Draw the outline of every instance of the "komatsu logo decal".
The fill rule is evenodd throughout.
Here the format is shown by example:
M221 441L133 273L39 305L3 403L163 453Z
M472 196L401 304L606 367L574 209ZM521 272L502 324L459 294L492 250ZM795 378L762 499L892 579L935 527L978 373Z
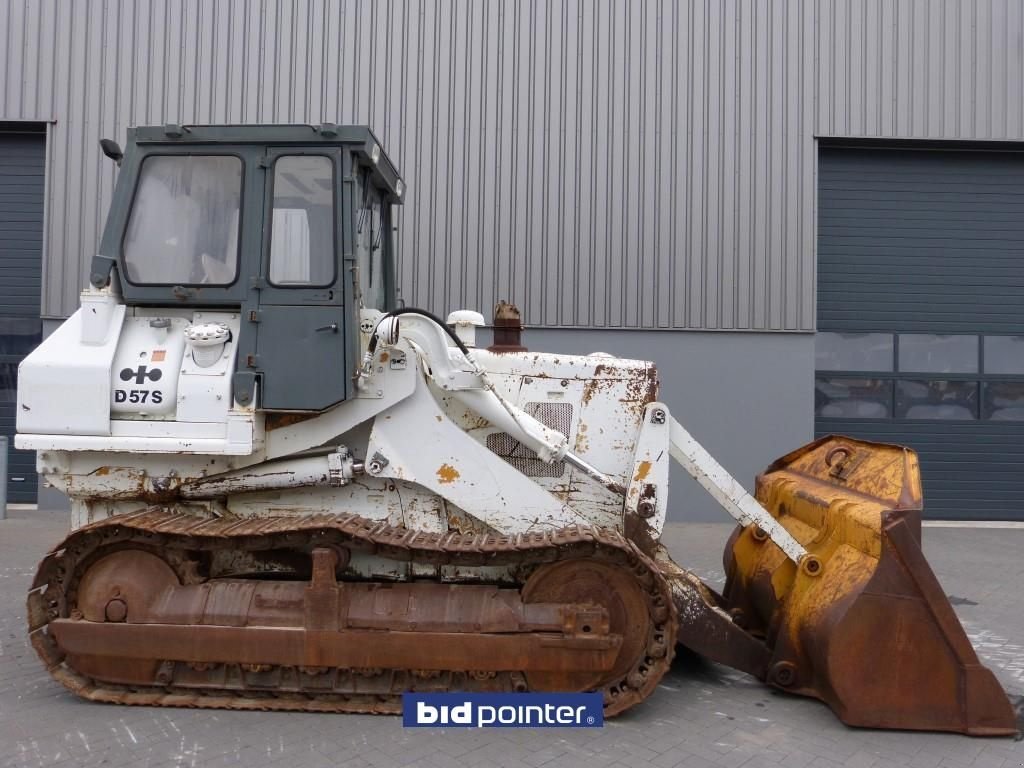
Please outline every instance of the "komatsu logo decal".
M403 707L403 726L408 727L448 727L471 728L496 727L536 728L559 727L603 727L603 695L599 693L439 693L432 694L406 693L402 695Z
M127 382L134 378L136 384L141 385L145 384L147 379L153 382L159 381L162 376L162 371L158 367L150 371L143 365L134 370L127 368L121 370L119 375L121 380Z

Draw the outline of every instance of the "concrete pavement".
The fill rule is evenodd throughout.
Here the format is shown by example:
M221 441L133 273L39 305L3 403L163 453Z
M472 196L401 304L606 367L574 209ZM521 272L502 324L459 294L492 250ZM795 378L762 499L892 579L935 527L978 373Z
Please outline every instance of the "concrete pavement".
M691 657L679 658L652 698L599 730L404 730L398 717L351 716L139 708L84 703L52 681L25 640L24 596L38 560L66 529L66 514L16 510L0 526L0 766L279 766L287 768L361 766L465 766L475 768L538 768L542 766L696 768L711 766L755 768L759 766L877 768L1019 768L1024 765L1024 741L975 739L952 735L870 731L846 728L820 703L779 693L742 674ZM1024 701L1024 530L929 528L924 532L926 552L980 654L1019 703ZM719 556L730 529L726 524L671 524L665 540L675 557L712 583L723 579Z

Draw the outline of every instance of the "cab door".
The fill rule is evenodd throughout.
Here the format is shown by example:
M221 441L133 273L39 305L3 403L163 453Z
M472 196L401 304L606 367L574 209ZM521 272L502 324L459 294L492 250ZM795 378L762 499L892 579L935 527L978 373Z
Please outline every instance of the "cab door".
M257 281L258 311L256 317L256 369L261 381L261 407L267 410L321 410L345 399L349 383L345 295L344 284L348 270L344 268L342 206L341 202L342 152L334 148L291 148L269 149L261 164L266 170L266 196L263 224L263 251L260 276Z

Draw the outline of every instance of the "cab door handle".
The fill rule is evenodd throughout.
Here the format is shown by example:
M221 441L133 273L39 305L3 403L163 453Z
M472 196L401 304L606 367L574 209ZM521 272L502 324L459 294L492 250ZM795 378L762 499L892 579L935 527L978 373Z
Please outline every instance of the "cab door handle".
M333 333L338 333L338 323L332 323L331 324L319 327L315 329L316 332L329 331Z

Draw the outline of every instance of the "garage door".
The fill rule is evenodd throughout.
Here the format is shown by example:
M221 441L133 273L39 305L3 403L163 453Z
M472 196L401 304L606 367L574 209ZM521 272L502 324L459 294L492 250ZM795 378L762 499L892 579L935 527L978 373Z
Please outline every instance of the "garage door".
M41 340L40 305L45 135L37 132L16 132L0 131L0 434L8 435L9 443L7 487L9 502L31 503L36 501L37 487L34 453L12 449L15 426L15 393L18 364Z
M1024 152L822 147L819 154L818 333L816 340L816 433L838 433L910 445L920 453L924 482L926 517L936 519L1024 519Z

